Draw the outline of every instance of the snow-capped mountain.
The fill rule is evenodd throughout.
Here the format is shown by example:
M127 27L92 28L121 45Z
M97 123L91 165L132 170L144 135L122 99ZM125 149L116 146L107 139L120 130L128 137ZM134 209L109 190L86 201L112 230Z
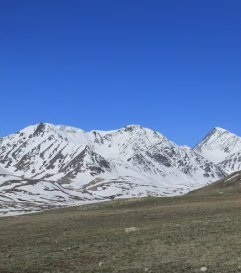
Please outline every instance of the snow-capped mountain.
M222 168L225 172L230 173L241 169L241 138L234 134L222 128L216 127L201 141L193 148L193 151L199 153L204 157L213 162Z
M58 181L62 186L81 191L85 189L93 192L101 198L112 196L120 196L124 197L152 195L176 195L184 193L222 178L227 174L214 164L186 146L181 147L170 141L161 134L149 129L136 125L127 126L118 130L108 131L96 131L86 132L80 129L66 126L56 126L51 124L41 123L26 128L14 134L4 137L0 146L0 166L9 172L21 177L53 181Z

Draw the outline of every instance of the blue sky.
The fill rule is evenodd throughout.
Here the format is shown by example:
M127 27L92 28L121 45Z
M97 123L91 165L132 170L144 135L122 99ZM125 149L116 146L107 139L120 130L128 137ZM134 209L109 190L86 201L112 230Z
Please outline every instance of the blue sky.
M165 0L107 0L43 0L39 1L25 0L2 0L0 4L0 87L1 101L0 136L10 134L27 126L41 122L74 126L88 131L94 129L106 130L115 129L131 124L137 124L159 131L177 144L193 146L215 126L222 127L241 136L240 118L241 110L241 0L228 1L224 0Z

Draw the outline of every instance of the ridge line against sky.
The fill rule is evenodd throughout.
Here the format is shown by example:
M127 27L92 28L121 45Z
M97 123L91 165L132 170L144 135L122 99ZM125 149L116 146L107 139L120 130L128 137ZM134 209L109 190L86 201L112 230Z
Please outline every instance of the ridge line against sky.
M81 128L76 127L67 125L59 124L53 124L45 122L41 122L41 123L56 127L59 126L68 127L79 130L83 130L83 132L88 133L92 131L103 131L107 132L116 131L123 128L131 126L139 126L145 129L147 129L155 131L151 128L144 127L140 125L136 124L132 124L124 126L125 127L110 129L110 130L92 129L88 131L86 131ZM192 147L185 144L179 145L180 146L186 146L192 148L193 148L196 146L204 139L215 129L219 130L226 132L230 134L241 138L241 137L232 132L220 127L215 127L199 139L199 141ZM40 123L36 124L33 124L21 129L20 131L26 129L27 127L34 126L38 126ZM160 132L156 131L158 133L162 134L165 138L166 136ZM169 140L173 142L178 145L179 144L175 143L173 140L166 138ZM6 137L7 135L5 136L0 136L0 138L2 137ZM11 133L14 134L15 132ZM55 127L54 129L56 129Z
M3 0L0 4L0 33L1 37L0 50L0 87L1 101L0 136L9 135L30 125L44 121L55 124L64 124L88 131L93 129L106 130L123 127L130 124L137 124L157 131L179 145L185 144L192 147L214 127L219 126L237 135L241 135L241 129L239 125L241 92L241 34L241 19L240 15L241 1L208 0L180 0L160 1L128 0L116 1L106 0L100 1L94 0L84 1L50 0L35 1L27 0Z

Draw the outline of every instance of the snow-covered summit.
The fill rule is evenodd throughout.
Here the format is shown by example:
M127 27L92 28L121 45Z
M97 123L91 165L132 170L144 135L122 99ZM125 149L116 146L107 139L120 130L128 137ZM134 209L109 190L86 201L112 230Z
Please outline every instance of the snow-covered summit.
M46 124L45 122L45 125L49 126L49 128L56 130L57 130L69 133L84 133L84 130L69 126L62 125L58 125L48 124L50 123Z
M241 152L241 137L238 136L224 129L217 127L215 127L211 132L194 147L193 150L194 151L201 154L202 156L215 163L215 164L219 164L227 159L229 160L229 163L231 158L237 158L235 154ZM232 162L231 164L227 164L222 163L222 166L225 166L224 170L229 173L237 169L238 167L232 164L238 164L238 160L236 163Z
M229 131L220 127L214 127L214 129L212 130L221 132L223 133L227 133L225 132L231 133Z

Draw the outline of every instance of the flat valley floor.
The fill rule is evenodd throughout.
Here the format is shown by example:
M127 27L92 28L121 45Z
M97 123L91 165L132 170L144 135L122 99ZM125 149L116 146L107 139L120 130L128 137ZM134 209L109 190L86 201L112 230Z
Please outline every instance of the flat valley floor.
M200 268L204 266L209 270L205 272L241 272L241 194L236 194L188 195L180 197L156 198L150 197L137 199L119 200L77 207L65 208L15 217L0 217L0 273L37 272L156 272L201 272ZM125 232L125 228L136 227L136 232Z

